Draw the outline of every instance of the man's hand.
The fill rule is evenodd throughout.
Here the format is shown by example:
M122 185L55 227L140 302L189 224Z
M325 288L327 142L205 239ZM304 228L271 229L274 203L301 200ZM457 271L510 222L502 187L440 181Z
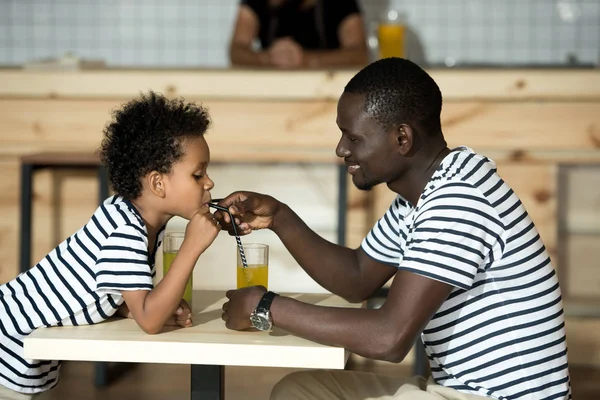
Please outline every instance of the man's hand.
M218 205L228 208L236 220L237 232L241 235L245 235L250 233L254 230L273 228L275 217L281 203L270 196L252 192L238 191L229 195L218 203ZM234 234L228 213L220 211L216 211L215 216L223 228L231 234Z
M304 63L304 52L301 46L290 37L286 37L275 40L268 50L270 64L276 67L283 68L296 68L302 66Z
M250 315L257 306L260 300L266 291L266 288L262 286L252 286L236 290L230 290L226 292L226 296L229 300L222 306L222 318L225 322L226 328L234 330L244 330L252 327L250 320Z
M191 327L192 325L192 317L191 308L187 302L182 299L174 314L165 324L170 326Z

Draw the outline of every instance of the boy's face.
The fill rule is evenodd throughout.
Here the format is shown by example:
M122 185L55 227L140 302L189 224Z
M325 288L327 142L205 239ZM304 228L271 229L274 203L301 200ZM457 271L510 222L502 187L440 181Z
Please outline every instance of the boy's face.
M173 164L171 171L166 177L168 188L166 195L168 212L189 220L198 210L210 202L211 198L210 190L214 187L214 183L209 177L207 173L207 169L210 159L210 152L207 143L203 137L186 138L182 143L184 151L184 156L177 162Z

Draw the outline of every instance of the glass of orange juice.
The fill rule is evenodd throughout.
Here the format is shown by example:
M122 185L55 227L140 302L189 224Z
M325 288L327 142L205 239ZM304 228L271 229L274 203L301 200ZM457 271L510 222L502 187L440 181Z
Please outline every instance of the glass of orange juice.
M269 246L265 244L255 243L249 243L242 246L246 258L247 266L244 266L239 251L237 251L237 287L238 289L250 286L254 286L261 285L268 289L268 272Z
M388 10L378 25L377 34L379 53L379 58L398 57L405 58L405 32L406 28L405 21L405 16L395 10Z
M169 232L164 234L163 247L163 276L166 275L176 257L185 237L184 232ZM186 285L183 298L192 307L193 274L191 275Z

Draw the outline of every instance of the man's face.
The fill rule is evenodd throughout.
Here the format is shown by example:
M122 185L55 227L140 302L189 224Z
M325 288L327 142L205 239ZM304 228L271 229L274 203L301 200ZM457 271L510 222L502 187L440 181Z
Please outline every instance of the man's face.
M337 156L343 158L348 167L348 171L353 177L353 182L358 189L368 190L380 183L388 183L398 178L401 168L399 157L397 150L398 144L392 132L384 129L379 122L365 112L364 107L365 96L351 93L343 93L338 102L337 113L337 123L342 135L336 148Z

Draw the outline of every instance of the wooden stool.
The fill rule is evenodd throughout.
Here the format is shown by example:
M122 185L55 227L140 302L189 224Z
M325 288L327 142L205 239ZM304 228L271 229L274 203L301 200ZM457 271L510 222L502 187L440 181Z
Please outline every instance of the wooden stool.
M99 190L98 195L98 203L101 204L109 195L108 180L106 171L98 156L92 153L68 153L38 153L21 157L21 177L20 232L20 272L25 272L31 268L32 215L32 204L33 178L35 170L46 169L97 169ZM108 382L108 369L106 363L95 363L95 386L100 387L106 386Z

